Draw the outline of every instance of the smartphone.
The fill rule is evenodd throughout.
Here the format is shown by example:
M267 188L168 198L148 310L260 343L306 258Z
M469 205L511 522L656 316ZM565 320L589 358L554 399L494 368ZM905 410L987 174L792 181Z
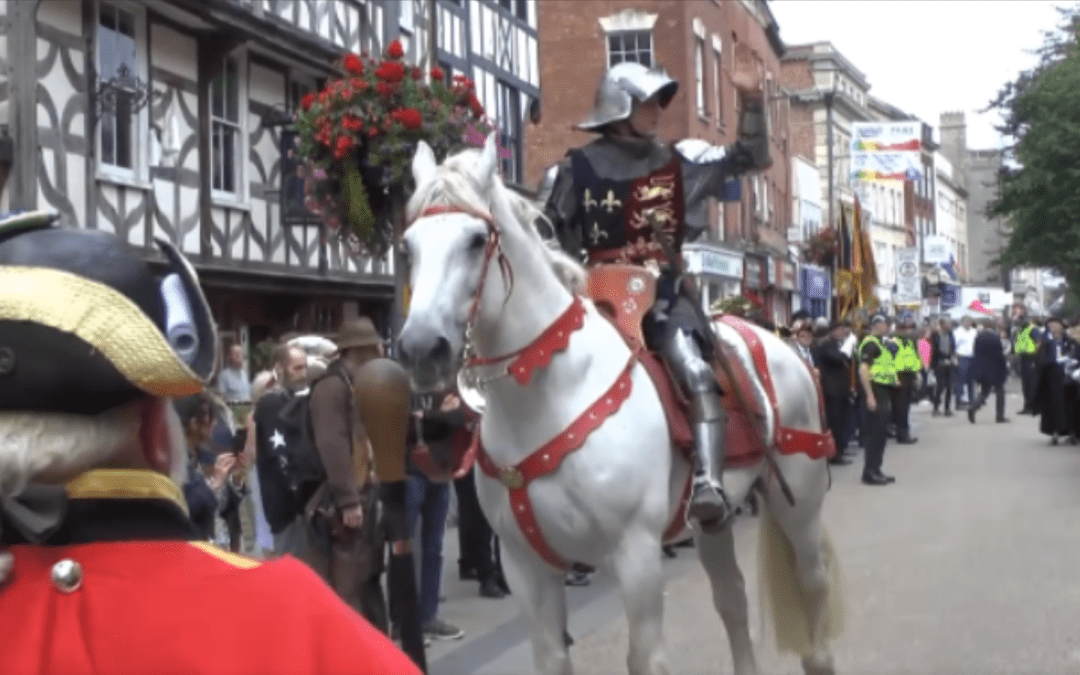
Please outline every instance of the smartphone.
M248 429L245 427L241 427L235 432L233 441L232 452L235 454L239 454L244 451L247 442L248 434Z

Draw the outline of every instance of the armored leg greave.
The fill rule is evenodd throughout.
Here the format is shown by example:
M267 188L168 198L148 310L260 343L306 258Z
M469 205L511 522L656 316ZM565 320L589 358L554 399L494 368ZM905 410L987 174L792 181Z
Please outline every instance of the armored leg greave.
M718 387L712 367L704 359L698 346L689 334L680 330L663 347L663 355L677 377L689 392L692 399L692 422L696 463L693 488L688 516L703 524L721 522L727 518L729 510L722 484L727 416L721 402Z

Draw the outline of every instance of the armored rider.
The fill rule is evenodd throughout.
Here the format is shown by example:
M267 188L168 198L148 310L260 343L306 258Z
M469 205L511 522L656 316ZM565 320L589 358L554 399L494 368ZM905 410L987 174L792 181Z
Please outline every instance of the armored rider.
M548 170L539 196L554 230L545 234L573 256L584 255L588 264L613 263L643 265L659 275L656 303L642 324L648 346L660 353L692 398L692 420L696 469L688 516L705 526L723 523L731 512L722 484L726 414L711 362L713 356L708 323L702 308L684 294L682 283L668 258L668 252L680 257L683 242L697 237L708 228L708 197L719 197L729 178L769 167L768 124L762 95L745 86L743 112L736 143L722 148L697 139L686 139L672 146L657 139L659 114L673 100L679 84L664 72L629 61L610 68L599 83L591 116L577 127L598 134L596 141L568 152L562 162Z

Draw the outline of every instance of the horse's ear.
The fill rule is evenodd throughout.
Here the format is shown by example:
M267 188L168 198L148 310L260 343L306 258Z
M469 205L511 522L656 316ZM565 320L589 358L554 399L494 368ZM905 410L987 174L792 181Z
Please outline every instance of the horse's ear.
M482 185L489 185L494 179L498 165L498 152L497 131L493 131L487 138L482 152L480 160L476 166L475 173L476 177Z
M412 165L412 173L416 186L422 185L433 179L437 170L437 164L433 150L425 141L420 140L413 158Z

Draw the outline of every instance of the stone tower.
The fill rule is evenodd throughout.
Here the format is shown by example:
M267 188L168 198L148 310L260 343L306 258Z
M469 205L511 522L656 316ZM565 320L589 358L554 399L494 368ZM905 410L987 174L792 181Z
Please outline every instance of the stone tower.
M967 159L966 124L964 112L945 112L940 115L939 133L940 141L940 151L953 166L958 175L962 176L966 173Z

